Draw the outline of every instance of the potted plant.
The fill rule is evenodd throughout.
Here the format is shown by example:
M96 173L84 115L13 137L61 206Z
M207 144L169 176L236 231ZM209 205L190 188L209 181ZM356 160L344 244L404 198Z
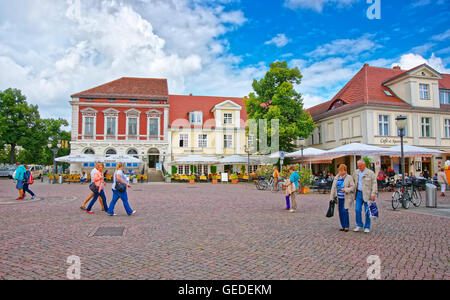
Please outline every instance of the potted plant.
M134 175L133 174L132 179L133 184L137 184L138 182L137 177L138 176Z
M165 177L165 182L167 183L171 183L171 178L170 174L166 174Z
M312 171L309 169L304 169L300 171L299 170L300 184L302 188L301 191L302 194L308 194L309 192L309 185L311 185L312 181Z
M188 176L189 182L191 184L195 184L195 180L196 178L194 174L192 174Z
M213 174L212 177L212 184L218 184L218 176L215 174Z
M233 173L230 177L230 180L231 178L233 184L237 184L239 182L237 174Z

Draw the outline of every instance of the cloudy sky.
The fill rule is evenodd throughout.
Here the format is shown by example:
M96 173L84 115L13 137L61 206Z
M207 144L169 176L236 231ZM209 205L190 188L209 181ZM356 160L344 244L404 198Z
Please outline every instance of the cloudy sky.
M43 117L64 117L70 121L69 95L124 76L168 78L170 93L227 96L246 96L251 90L252 79L263 77L271 61L286 60L292 66L298 66L304 76L302 84L296 88L304 95L305 105L309 107L331 98L366 62L374 66L391 67L397 64L406 69L425 62L441 72L450 73L450 0L421 0L381 1L381 20L369 20L366 13L369 6L365 0L116 0L0 0L0 90L12 87L22 89L31 103L38 104Z

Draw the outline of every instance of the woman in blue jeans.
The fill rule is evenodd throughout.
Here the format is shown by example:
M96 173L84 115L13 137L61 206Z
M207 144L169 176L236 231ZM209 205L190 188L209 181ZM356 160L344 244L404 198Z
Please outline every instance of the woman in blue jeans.
M339 215L341 227L340 231L348 232L350 226L348 209L353 200L352 194L355 186L353 178L347 174L347 165L341 164L338 169L339 173L334 179L330 195L330 200L334 200L337 196L338 202Z
M121 191L116 190L116 184L119 182L123 184L128 188L130 188L129 181L128 177L124 175L123 170L123 163L118 163L115 171L113 177L113 183L112 188L113 194L113 198L108 209L107 214L110 216L115 216L114 209L116 203L119 198L122 200L125 210L128 215L133 215L136 211L132 210L128 203L128 199L127 190Z
M92 199L87 208L86 212L90 214L94 214L91 210L93 206L99 197L101 197L101 201L103 202L103 206L106 212L108 210L108 206L106 200L106 196L104 192L104 189L106 185L104 181L103 172L104 167L103 163L98 163L95 171L93 174L93 181L98 188L98 193L94 193L93 199Z

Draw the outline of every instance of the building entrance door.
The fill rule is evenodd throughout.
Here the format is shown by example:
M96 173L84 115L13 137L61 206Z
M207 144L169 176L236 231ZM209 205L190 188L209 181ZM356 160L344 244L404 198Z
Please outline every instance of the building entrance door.
M154 148L148 151L148 166L150 169L154 169L156 168L156 164L159 163L159 150Z

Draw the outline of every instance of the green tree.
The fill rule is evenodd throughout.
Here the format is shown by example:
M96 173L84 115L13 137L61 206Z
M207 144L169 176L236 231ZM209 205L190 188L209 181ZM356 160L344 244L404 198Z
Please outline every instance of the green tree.
M68 122L63 119L41 119L37 106L28 104L24 95L17 89L8 89L4 91L0 91L0 140L3 152L8 152L8 163L15 163L17 154L19 161L29 164L41 164L48 165L53 163L53 153L48 149L47 144L49 140L53 140L53 146L56 146L57 140L70 140L70 133L62 129L63 126L68 126ZM57 156L68 155L71 149L62 149L58 151ZM20 151L16 151L18 146L22 148Z
M291 69L287 67L287 61L282 62L275 62L270 64L270 69L265 75L265 77L259 80L254 80L252 85L254 92L250 93L244 102L249 119L259 120L260 119L266 119L268 125L267 132L269 137L272 136L270 125L272 120L279 119L279 145L282 151L291 151L295 149L294 141L301 137L306 138L310 136L311 132L315 129L315 125L310 114L304 111L302 95L294 89L294 85L300 85L302 77L300 70L296 67Z
M17 89L8 89L4 91L0 91L0 139L4 149L5 145L9 145L9 162L14 163L16 159L16 146L23 146L28 138L32 135L34 129L35 129L40 118L37 105L29 105L26 101L26 97Z

